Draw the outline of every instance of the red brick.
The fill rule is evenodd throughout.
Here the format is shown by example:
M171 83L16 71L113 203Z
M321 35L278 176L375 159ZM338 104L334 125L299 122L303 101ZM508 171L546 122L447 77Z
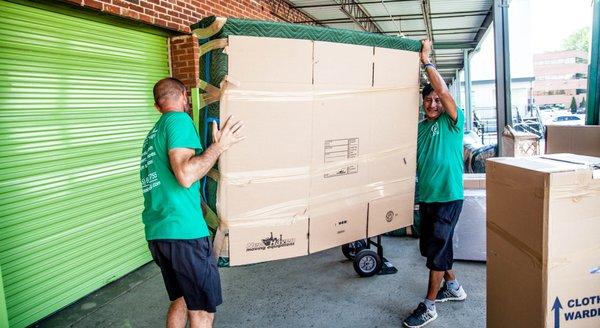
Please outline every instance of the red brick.
M166 8L169 9L173 9L173 5L169 2L167 1L161 0L160 4L161 6Z
M105 3L103 7L103 11L105 11L112 14L116 15L120 15L120 7L108 4Z
M154 24L154 18L152 16L144 14L140 14L139 17L140 20L146 23L150 24Z
M163 19L157 18L155 16L155 25L165 27L163 26L167 26L167 21Z
M102 2L94 0L83 0L83 5L94 9L101 10L102 10L103 6Z
M173 57L174 56L177 56L186 54L186 51L183 49L177 49L172 52Z
M144 8L151 9L153 9L154 5L152 3L145 1L144 1L140 3L140 6Z
M122 8L121 13L122 16L126 16L133 19L139 19L139 13L130 9Z
M133 4L129 4L128 7L128 8L137 12L143 12L143 7L138 5Z

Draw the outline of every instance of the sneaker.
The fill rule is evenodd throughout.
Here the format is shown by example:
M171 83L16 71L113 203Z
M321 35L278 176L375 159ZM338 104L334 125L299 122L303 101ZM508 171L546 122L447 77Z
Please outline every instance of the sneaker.
M437 318L437 314L436 310L429 310L425 304L421 302L418 306L412 313L412 314L405 319L403 323L405 327L413 328L417 328L422 327L429 323Z
M458 301L462 301L466 299L467 295L462 286L460 286L458 290L454 290L448 287L447 283L445 282L444 281L442 288L438 291L435 302Z

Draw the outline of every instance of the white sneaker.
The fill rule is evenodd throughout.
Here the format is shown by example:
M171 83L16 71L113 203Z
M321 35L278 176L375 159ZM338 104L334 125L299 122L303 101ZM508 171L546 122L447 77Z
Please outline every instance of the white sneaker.
M462 301L466 299L467 295L462 286L459 286L458 290L454 290L448 287L447 283L445 281L442 287L439 291L438 291L435 302L458 301Z

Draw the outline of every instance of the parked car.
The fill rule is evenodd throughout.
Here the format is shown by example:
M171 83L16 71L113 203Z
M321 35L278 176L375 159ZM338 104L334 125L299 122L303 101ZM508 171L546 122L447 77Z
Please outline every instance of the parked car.
M551 122L548 124L555 125L583 125L585 124L584 120L579 117L575 115L560 115L562 116L557 116L553 118Z

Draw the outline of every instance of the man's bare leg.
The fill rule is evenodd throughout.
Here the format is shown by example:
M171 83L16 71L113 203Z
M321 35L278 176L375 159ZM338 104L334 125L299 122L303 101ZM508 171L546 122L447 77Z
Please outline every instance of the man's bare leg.
M440 289L441 282L445 275L445 271L438 271L430 270L428 287L427 298L428 300L435 301L437 294Z
M184 299L185 298L181 297L171 302L167 315L167 322L166 324L167 328L183 328L186 326L187 318L187 307Z
M214 313L210 313L205 311L197 310L192 311L188 311L188 315L190 320L190 328L212 328L213 324L214 317Z
M449 281L456 280L456 278L455 274L453 270L448 270L444 272L444 279L445 281Z

